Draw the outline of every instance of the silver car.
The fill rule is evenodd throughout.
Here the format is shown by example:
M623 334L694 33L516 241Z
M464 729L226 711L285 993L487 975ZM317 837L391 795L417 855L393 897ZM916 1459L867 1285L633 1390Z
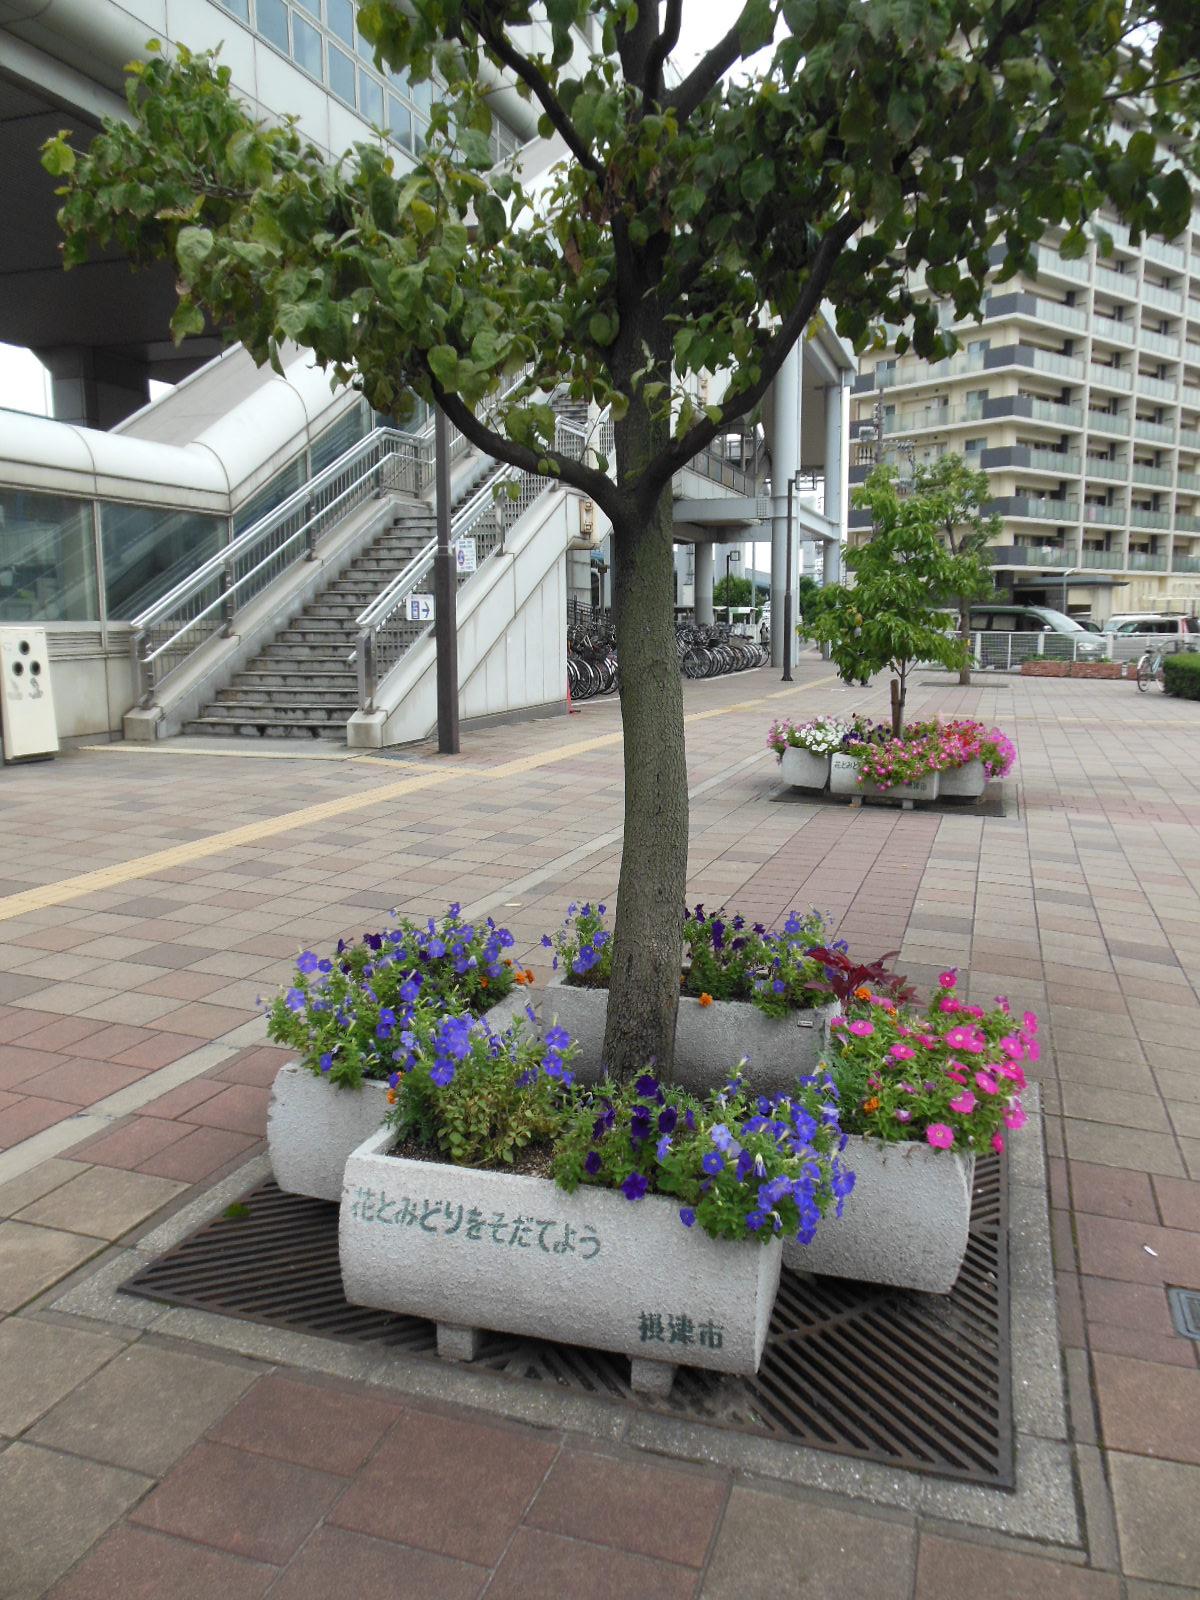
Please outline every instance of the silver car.
M972 634L1000 633L1044 636L1041 649L1021 649L1021 656L1039 654L1051 659L1072 659L1089 662L1105 660L1107 653L1106 640L1082 627L1079 622L1060 611L1045 606L980 602L971 606L970 623ZM1033 640L1022 640L1022 644L1033 645Z

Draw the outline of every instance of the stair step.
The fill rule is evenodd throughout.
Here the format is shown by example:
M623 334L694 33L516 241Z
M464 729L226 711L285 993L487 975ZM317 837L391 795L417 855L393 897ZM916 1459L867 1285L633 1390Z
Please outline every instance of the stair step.
M202 716L183 724L183 733L206 736L214 736L335 740L345 743L345 723L302 722L285 722L263 719L258 721L239 716L222 717L214 716Z
M334 687L312 686L265 685L260 681L249 683L236 682L231 686L217 691L216 701L206 709L224 710L230 706L272 705L287 713L311 711L314 716L340 711L347 717L358 707L353 683Z
M247 697L232 704L218 700L202 707L201 716L207 719L242 719L248 722L269 721L284 724L298 722L323 725L330 722L344 723L357 707L354 703L338 705L290 705L262 697Z

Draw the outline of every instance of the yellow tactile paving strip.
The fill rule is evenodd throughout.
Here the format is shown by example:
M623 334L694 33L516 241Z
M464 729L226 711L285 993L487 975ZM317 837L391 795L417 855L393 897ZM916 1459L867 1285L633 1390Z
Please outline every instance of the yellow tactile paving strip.
M419 771L398 781L288 812L14 894L0 900L0 921L5 921L215 855L289 831L368 809L417 791L443 786L464 775L478 782L500 781L622 743L622 733L615 731L509 761L491 768L470 768L457 764ZM827 676L747 701L686 715L685 725L750 710L774 700L804 693L836 681L836 674ZM203 757L227 753L179 749L178 753ZM260 759L264 755L287 758L287 753L249 752ZM328 756L317 754L295 759L328 760ZM123 746L96 746L96 750L117 750Z

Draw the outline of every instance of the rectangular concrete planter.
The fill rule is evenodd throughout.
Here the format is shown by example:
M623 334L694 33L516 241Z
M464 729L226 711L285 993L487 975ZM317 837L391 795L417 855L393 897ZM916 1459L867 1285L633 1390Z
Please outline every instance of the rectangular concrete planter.
M275 1182L283 1191L335 1202L340 1201L345 1165L351 1152L382 1125L387 1109L385 1081L366 1080L359 1089L337 1086L295 1063L283 1066L273 1081L267 1117L268 1150ZM485 1015L493 1031L502 1032L525 1007L524 991L514 991Z
M887 790L871 782L858 783L858 764L851 755L835 751L830 761L830 789L833 794L876 797L902 801L930 801L938 798L940 773L935 772L913 782L897 784Z
M682 996L679 1002L673 1080L690 1092L701 1096L725 1084L743 1056L749 1058L745 1081L755 1092L772 1094L792 1091L797 1078L812 1073L827 1050L830 1023L841 1011L837 1002L777 1019L768 1017L749 1002L716 1001L703 1008L695 997ZM556 1017L579 1048L573 1068L583 1082L603 1077L602 1056L608 1001L608 990L575 987L564 983L550 986L541 1005L544 1025Z
M793 787L821 790L827 786L829 779L830 755L817 755L805 749L789 746L782 752L780 765L783 781Z
M430 1318L439 1325L439 1349L470 1357L476 1329L501 1331L623 1353L632 1358L634 1385L664 1392L677 1364L750 1374L758 1368L778 1285L780 1245L718 1241L680 1224L677 1201L653 1195L632 1203L617 1191L584 1187L569 1195L549 1179L397 1158L389 1154L396 1134L382 1128L355 1150L347 1163L338 1230L344 1291L350 1303Z
M789 1240L784 1245L784 1264L792 1269L937 1294L948 1294L957 1279L967 1247L975 1156L934 1149L922 1141L892 1143L851 1135L842 1158L856 1176L855 1186L846 1200L843 1218L824 1222L808 1247Z
M952 767L939 772L938 798L977 798L983 794L986 780L982 760L976 759L958 767Z

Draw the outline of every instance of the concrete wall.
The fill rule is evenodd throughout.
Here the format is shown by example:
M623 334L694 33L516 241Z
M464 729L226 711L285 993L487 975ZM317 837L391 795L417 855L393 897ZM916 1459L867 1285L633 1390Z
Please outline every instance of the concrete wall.
M509 534L504 550L490 557L458 594L458 631L460 714L463 719L497 716L564 706L566 687L566 547L578 526L577 495L555 488L542 496ZM378 748L425 739L436 725L436 651L432 632L415 643L378 688L375 712L354 714L347 726L348 743L353 748Z
M65 624L45 623L49 660L59 739L63 742L82 739L120 736L122 718L135 699L130 651L130 629L123 625L111 625L105 631L96 623Z

